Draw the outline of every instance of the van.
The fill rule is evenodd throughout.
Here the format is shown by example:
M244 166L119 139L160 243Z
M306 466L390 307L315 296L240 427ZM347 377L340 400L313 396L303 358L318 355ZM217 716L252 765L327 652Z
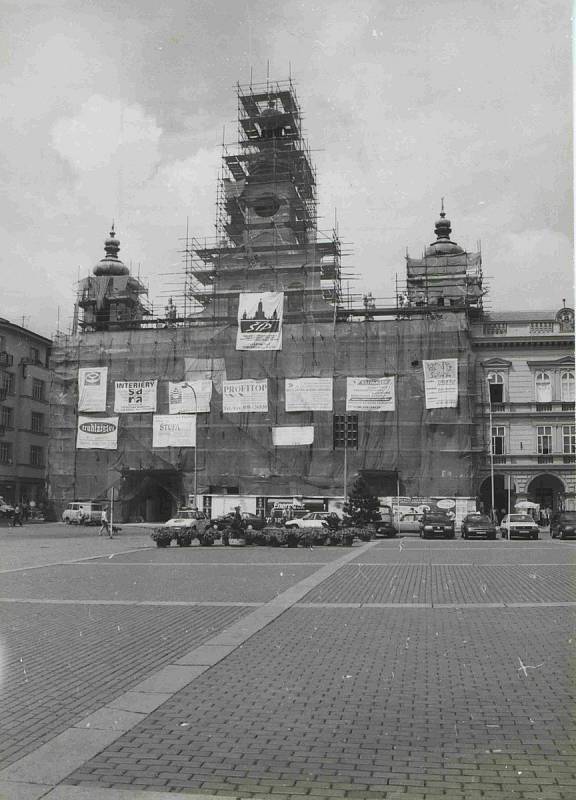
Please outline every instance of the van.
M101 503L97 503L90 501L75 501L68 504L62 515L62 519L65 524L79 524L82 522L85 524L101 524L104 507Z

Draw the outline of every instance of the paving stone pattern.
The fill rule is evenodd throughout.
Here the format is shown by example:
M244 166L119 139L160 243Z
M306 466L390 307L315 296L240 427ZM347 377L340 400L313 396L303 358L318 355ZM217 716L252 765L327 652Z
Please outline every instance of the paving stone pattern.
M568 608L495 609L357 608L296 606L180 692L67 779L66 783L88 787L108 787L206 793L219 796L298 798L304 796L334 798L517 798L576 798L576 761L573 712L576 693L572 670L576 649L573 611Z
M489 566L469 565L374 565L354 562L344 567L306 596L302 602L319 603L370 603L425 604L468 603L576 602L576 570L570 565Z
M169 608L77 605L53 606L37 604L0 603L0 640L2 644L2 677L0 697L0 767L4 766L30 752L138 682L193 647L207 640L252 609L239 607L173 607Z
M298 581L313 573L318 565L305 565L277 564L255 574L242 565L168 564L163 567L159 564L138 564L92 561L79 563L60 565L13 573L0 573L0 598L93 601L104 599L122 601L146 601L152 598L157 602L266 602Z

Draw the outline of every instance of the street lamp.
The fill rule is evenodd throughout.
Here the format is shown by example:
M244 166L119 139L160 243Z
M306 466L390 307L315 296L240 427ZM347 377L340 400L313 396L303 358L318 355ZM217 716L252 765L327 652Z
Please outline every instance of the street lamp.
M187 384L193 393L195 401L195 434L194 457L194 508L197 508L197 453L198 435L197 414L197 396L196 392L194 388L191 384Z
M490 459L491 481L491 510L492 518L494 521L495 513L494 473L493 433L492 420L492 400L490 390L490 381L487 377L488 402L489 410L489 441Z

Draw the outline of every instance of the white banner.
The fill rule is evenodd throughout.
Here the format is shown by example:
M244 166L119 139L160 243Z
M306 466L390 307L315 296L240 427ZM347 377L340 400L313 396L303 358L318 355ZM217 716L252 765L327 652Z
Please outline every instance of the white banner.
M458 403L458 359L423 360L426 405L427 409L436 408L457 407Z
M196 447L196 415L190 414L180 416L170 415L153 415L153 437L152 448L169 447Z
M106 411L107 377L108 367L95 367L93 368L80 368L78 371L78 390L79 394L78 411Z
M333 411L333 395L332 378L303 378L299 379L285 379L285 411L305 411L312 410Z
M228 381L223 381L223 413L251 412L266 412L268 408L267 381L266 379L259 381L247 379L246 380Z
M284 426L282 427L272 427L272 439L274 447L285 446L292 446L311 445L314 440L314 426Z
M395 411L395 382L394 377L366 378L355 377L348 377L347 382L346 411Z
M114 411L117 413L134 413L155 412L157 399L157 380L150 380L146 381L115 381L115 398Z
M77 437L77 441L76 445L77 449L106 449L113 450L117 449L118 417L99 418L79 416L78 420Z
M199 381L169 382L169 414L209 413L210 405L212 389L212 384L211 380L197 380Z
M258 293L240 293L238 311L238 326L236 346L236 350L282 350L282 326L284 293L280 292L260 292Z

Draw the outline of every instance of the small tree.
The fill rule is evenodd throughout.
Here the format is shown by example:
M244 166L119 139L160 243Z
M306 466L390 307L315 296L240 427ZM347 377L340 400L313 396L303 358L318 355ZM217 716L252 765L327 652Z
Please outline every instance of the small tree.
M367 483L362 477L358 477L353 486L349 496L348 501L344 506L344 512L350 516L353 525L361 526L380 519L379 504L378 497L370 493Z

